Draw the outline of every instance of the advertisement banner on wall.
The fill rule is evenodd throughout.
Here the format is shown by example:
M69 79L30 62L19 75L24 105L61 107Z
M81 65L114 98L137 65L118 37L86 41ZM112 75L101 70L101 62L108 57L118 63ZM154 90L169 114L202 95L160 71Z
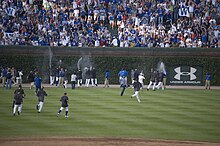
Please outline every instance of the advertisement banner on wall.
M175 67L170 67L169 70L168 77L168 81L169 85L179 85L196 86L201 86L202 84L202 68L197 66L179 66Z

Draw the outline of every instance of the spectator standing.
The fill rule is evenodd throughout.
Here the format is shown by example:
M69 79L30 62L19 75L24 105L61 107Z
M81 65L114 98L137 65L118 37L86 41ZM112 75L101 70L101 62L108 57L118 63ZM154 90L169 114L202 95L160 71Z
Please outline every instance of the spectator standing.
M212 89L210 87L211 76L208 72L206 75L205 88L206 89L210 89L208 90Z

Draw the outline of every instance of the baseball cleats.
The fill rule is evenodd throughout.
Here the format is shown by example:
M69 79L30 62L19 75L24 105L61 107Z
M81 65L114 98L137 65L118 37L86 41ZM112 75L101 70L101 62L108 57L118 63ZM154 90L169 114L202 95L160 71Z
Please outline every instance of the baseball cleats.
M66 118L70 117L66 115L65 118Z
M36 104L36 109L39 110L38 104L37 106Z

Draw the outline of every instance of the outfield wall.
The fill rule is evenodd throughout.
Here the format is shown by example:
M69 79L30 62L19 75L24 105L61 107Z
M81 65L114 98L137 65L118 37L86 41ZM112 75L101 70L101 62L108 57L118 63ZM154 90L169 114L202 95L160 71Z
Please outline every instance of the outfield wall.
M206 56L213 57L220 57L220 48L150 48L138 47L134 48L106 47L99 48L93 47L87 48L89 47L82 47L84 48L76 47L59 47L37 46L15 46L17 45L9 46L1 46L0 44L0 54L3 55L20 55L37 56L41 56L47 54L49 54L51 50L53 52L53 56L79 56L83 55L100 56L119 56L119 57L123 56L138 57L142 56L153 57L208 57Z
M49 78L49 65L55 66L55 67L59 65L61 59L61 66L68 69L68 78L70 78L70 74L78 69L80 57L81 59L81 63L80 67L82 68L86 66L95 66L97 70L97 74L99 83L103 83L105 70L108 69L110 72L110 83L114 84L118 83L118 79L117 74L122 67L128 71L135 68L139 70L143 70L146 78L145 82L148 83L149 80L150 68L157 68L159 62L163 60L167 73L168 71L168 84L183 83L182 85L203 85L206 72L210 72L212 76L212 85L220 85L220 48L83 48L61 47L54 47L18 46L0 46L0 65L9 66L13 66L18 69L22 69L24 73L24 80L26 83L26 77L29 71L35 68L39 70L44 82L48 82ZM186 77L186 83L193 83L191 84L184 84L185 81L178 80ZM129 78L128 77L130 83L130 76Z

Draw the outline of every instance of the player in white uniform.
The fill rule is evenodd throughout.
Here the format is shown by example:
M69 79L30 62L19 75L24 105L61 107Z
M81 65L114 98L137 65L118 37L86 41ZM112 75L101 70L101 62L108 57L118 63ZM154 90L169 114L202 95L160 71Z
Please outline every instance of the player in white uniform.
M138 81L142 84L142 90L143 92L144 80L145 78L143 73L140 73L138 77Z

